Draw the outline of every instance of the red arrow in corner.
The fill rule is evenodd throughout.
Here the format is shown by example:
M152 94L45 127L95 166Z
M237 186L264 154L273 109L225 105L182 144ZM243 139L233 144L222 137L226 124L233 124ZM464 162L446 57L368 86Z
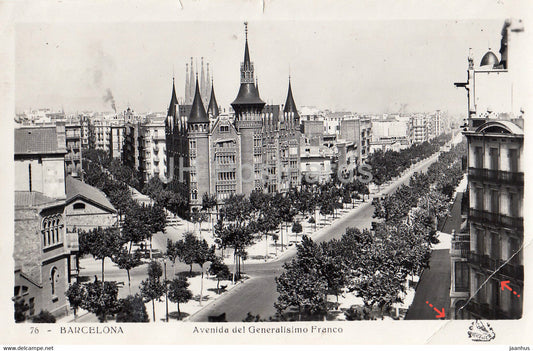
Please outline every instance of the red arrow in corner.
M442 308L442 311L440 311L436 308L433 309L437 312L436 318L444 318L445 316L445 310L446 309Z
M443 308L440 310L435 307L427 301L426 300L426 304L430 304L428 305L433 308L437 313L437 315L435 316L437 319L440 318L445 318L445 309Z
M517 292L512 290L512 288L510 288L508 284L510 283L509 279L508 281L501 281L501 290L503 291L505 288L509 290L510 291L512 291L514 295L516 295L519 299L520 295Z
M509 287L508 283L509 285L510 281L509 280L507 281L501 281L501 289L503 292L504 288L505 288L511 291L513 290Z

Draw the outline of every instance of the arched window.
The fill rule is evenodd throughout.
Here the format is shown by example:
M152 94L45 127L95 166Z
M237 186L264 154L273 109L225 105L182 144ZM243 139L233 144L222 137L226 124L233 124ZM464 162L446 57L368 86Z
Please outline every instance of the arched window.
M51 293L54 297L56 294L56 290L58 279L58 271L56 267L53 267L51 270L50 276L51 286Z
M73 205L73 209L77 210L81 210L85 209L85 204L80 202L81 203L76 203Z

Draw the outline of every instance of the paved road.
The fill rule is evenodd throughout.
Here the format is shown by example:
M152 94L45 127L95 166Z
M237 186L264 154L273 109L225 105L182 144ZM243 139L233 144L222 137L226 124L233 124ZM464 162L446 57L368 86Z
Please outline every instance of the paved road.
M406 315L406 320L422 320L426 319L433 320L435 319L436 312L425 303L427 301L439 309L445 308L447 319L449 314L450 300L449 296L451 281L451 266L449 250L436 250L432 252L430 260L430 268L424 271L420 279L413 302ZM450 234L454 230L458 233L460 229L461 221L461 200L464 193L458 192L451 210L450 215L447 219L442 232Z
M445 308L447 319L449 314L450 300L449 295L451 278L450 275L450 257L448 249L433 250L430 260L430 268L425 269L420 279L413 302L410 307L406 315L406 320L435 320L436 312L425 302L427 301L432 304L439 310Z
M234 322L239 322L243 320L248 312L266 319L276 313L273 305L277 298L275 279L282 271L282 264L292 258L296 250L292 248L282 256L277 261L257 264L248 264L245 268L245 273L251 278L238 287L232 290L214 302L190 317L188 321L205 322L210 315L219 315L225 312L227 321ZM354 211L313 235L313 240L319 242L341 237L348 227L368 228L373 220L372 216L374 211L371 201L368 201ZM418 165L412 170L399 179L383 189L382 194L387 194L394 191L401 185L408 182L412 173L426 170L437 158L436 154Z

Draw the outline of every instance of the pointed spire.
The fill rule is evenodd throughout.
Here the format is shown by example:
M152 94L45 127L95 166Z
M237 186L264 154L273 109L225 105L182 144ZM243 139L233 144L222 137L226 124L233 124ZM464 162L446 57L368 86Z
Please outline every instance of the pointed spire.
M260 97L258 85L258 79L256 75L255 82L255 86L258 96Z
M191 111L189 117L188 123L208 123L209 121L201 98L200 89L198 81L198 76L196 72L196 87L194 97L192 104Z
M205 97L207 94L206 88L206 84L204 68L204 59L205 58L201 57L201 70L200 85L200 89L201 95Z
M244 22L245 28L245 43L244 62L243 60L245 68L250 66L250 58L248 44L248 22Z
M245 22L245 45L244 62L241 63L240 89L236 98L231 104L235 110L237 106L244 105L255 105L261 108L266 104L260 99L254 80L254 69L253 64L250 59L249 51L248 46L248 33L247 22Z
M191 104L192 102L193 97L194 93L194 88L193 84L194 80L194 76L193 57L191 57L190 68L189 90L189 100L186 101L186 104Z
M211 80L210 73L209 64L208 62L206 63L207 69L206 78L205 83L206 81L206 99L207 97L207 93L211 91L212 79Z
M214 85L215 84L211 83L211 91L209 104L208 109L208 115L213 118L218 117L219 115L219 110L215 95L214 89Z
M176 94L175 85L175 80L173 76L172 83L172 88L171 99L167 113L167 118L165 121L165 127L166 132L171 132L174 127L178 113L178 102ZM128 109L129 111L129 106Z
M186 74L185 91L185 104L190 98L190 83L189 70L189 66L187 62L186 65Z
M295 113L295 117L299 115L298 114L295 102L294 102L291 85L290 76L289 77L289 84L287 97L286 102L284 108L284 113L291 112Z

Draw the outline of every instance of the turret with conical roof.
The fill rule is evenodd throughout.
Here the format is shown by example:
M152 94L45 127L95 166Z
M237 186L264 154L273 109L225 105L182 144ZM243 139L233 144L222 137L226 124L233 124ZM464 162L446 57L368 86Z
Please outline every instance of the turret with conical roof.
M254 81L254 66L250 59L247 36L247 24L245 21L245 34L246 32L245 45L244 60L241 64L240 88L237 97L231 104L236 113L236 117L239 117L240 112L243 112L247 110L261 110L265 104L260 98Z
M290 78L289 76L289 85L288 89L287 98L284 107L284 115L288 118L290 118L292 122L294 122L299 121L299 117L295 102L293 97Z
M178 102L176 94L174 79L173 77L172 82L172 88L171 99L167 113L167 118L165 122L165 128L167 132L168 133L173 132L172 131L175 126L176 120L178 116Z
M210 123L206 113L202 100L199 88L198 77L196 77L196 88L193 101L192 103L191 110L188 121L189 124L200 123Z
M214 118L218 117L219 115L219 110L215 95L214 89L214 85L211 81L211 90L210 99L208 107L208 112L209 117Z
M261 113L266 103L260 99L258 91L254 81L254 66L250 59L247 36L247 24L245 21L245 41L244 60L241 64L240 73L240 88L237 97L231 104L235 112L235 126L241 137L241 162L244 166L241 168L242 190L243 194L248 195L254 190L258 190L262 189L261 169L262 165L262 124Z

